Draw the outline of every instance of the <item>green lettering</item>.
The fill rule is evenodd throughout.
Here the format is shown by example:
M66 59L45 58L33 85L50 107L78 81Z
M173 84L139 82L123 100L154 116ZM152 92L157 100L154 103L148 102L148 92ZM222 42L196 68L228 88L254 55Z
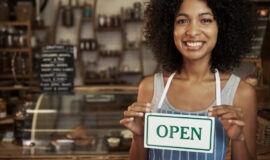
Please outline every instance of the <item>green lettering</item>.
M201 140L201 132L202 128L199 128L199 134L196 129L192 127L191 130L191 140L194 140L193 133L195 133L198 139Z
M170 132L171 130L170 134L170 138L173 138L173 133L177 133L179 130L180 129L176 126L170 126Z
M158 126L156 131L158 136L162 138L166 137L168 133L168 129L165 125L161 125L159 126ZM163 136L161 135L160 134L160 129L162 126L165 130L165 132Z
M185 137L183 136L186 135L187 135L187 131L184 130L187 129L189 130L189 127L181 127L181 135L180 139L190 139L190 137L189 136Z

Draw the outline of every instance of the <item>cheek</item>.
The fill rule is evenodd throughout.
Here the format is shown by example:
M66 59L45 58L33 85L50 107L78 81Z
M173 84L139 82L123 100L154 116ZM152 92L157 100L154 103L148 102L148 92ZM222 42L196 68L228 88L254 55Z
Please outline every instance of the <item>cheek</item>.
M208 35L210 39L211 37L211 41L213 41L213 43L216 43L218 34L218 30L216 29L212 29L207 31L207 35Z
M177 32L174 31L173 36L175 45L177 45L177 42L178 36Z
M175 45L178 46L180 41L181 41L181 32L180 34L179 30L174 30L173 35Z

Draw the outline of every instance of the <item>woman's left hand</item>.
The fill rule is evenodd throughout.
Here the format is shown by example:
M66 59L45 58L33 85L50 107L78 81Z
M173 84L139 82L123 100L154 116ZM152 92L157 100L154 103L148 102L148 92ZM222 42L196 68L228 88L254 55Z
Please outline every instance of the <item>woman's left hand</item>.
M239 140L243 141L244 139L243 128L245 125L244 121L243 120L243 113L242 108L234 106L222 105L218 106L215 106L212 108L208 110L208 116L212 116L218 118L226 131L230 139L235 140Z

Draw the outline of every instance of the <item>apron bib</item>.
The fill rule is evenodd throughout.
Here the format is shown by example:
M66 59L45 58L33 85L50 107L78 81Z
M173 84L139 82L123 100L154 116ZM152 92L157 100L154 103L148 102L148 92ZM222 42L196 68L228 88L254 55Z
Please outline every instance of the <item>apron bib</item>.
M228 139L225 131L222 125L219 120L215 117L215 125L214 144L213 149L214 149L213 153L204 153L192 152L171 150L155 149L149 149L149 160L224 160L226 156L227 144ZM157 113L164 113L169 114L184 115L203 116L207 116L207 113L185 112L177 111L173 111L162 109L162 105L163 103L173 78L175 75L175 73L172 73L168 79L168 80L164 89L157 107ZM221 105L221 95L220 78L218 70L216 69L215 75L216 83L216 105Z

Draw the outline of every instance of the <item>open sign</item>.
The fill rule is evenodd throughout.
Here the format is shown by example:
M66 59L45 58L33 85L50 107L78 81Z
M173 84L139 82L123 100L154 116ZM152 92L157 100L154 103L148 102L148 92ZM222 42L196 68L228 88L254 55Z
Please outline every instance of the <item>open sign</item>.
M213 151L214 130L215 122L213 117L199 116L190 116L169 114L151 113L146 113L145 116L145 131L144 146L147 148L153 148L162 149L177 150L199 152L212 153Z

